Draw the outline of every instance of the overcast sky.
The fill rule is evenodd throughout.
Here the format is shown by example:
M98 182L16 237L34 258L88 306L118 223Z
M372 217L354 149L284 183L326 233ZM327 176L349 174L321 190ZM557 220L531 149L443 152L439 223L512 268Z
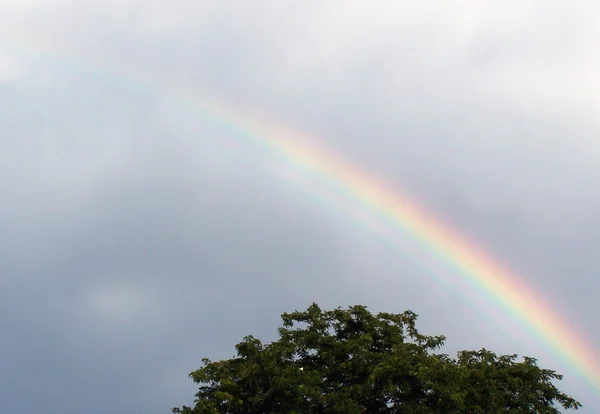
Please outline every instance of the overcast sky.
M283 163L227 128L212 122L183 100L166 93L175 84L190 85L318 139L361 168L402 189L520 275L586 338L589 345L598 349L600 210L600 4L594 1L279 1L3 0L0 11L0 413L96 414L167 413L174 406L192 403L196 387L187 376L206 358L232 357L235 343L248 333L267 341L274 339L282 312L305 308L314 300L324 307L360 304L388 312L416 311L425 334L446 334L449 349L478 348L538 357L541 365L566 375L559 386L583 402L585 414L600 411L600 397L572 366L501 310L438 280L460 276L440 261L424 263L409 253L418 241L394 229L406 250L384 244L347 214L320 202L307 185L297 186L263 166ZM138 81L151 72L154 86Z

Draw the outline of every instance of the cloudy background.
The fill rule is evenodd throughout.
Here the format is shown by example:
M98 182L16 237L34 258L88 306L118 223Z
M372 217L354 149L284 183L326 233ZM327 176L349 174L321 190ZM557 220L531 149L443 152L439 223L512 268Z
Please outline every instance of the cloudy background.
M70 0L42 1L4 0L0 10L0 413L168 413L173 406L192 403L195 386L186 376L205 358L230 357L235 343L250 332L267 341L275 337L280 312L302 309L315 300L324 307L366 304L373 310L418 312L424 333L448 335L448 350L483 347L539 357L541 365L567 375L559 386L585 403L584 412L599 412L600 398L587 381L545 344L485 301L457 288L455 271L432 258L425 262L410 255L416 241L397 231L405 250L388 245L342 210L322 202L309 189L317 184L222 125L216 124L184 100L167 93L177 84L191 94L205 91L321 141L362 168L404 190L522 276L597 349L600 343L597 325L600 260L600 185L600 78L600 7L595 2L519 1L324 2L320 1L212 1Z

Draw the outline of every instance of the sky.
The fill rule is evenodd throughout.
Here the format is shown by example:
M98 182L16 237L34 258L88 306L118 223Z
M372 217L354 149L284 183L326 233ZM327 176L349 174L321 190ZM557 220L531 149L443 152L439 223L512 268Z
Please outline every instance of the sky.
M205 358L233 357L235 344L249 333L266 342L275 339L281 312L304 309L314 301L324 308L362 304L374 311L415 311L423 333L446 335L448 350L488 348L492 351L538 357L540 365L566 375L559 387L584 403L583 413L600 411L600 394L573 365L481 291L460 285L461 274L434 255L413 255L422 245L414 236L388 226L399 244L382 243L373 227L390 225L356 201L324 202L333 190L291 162L258 146L232 115L224 125L193 104L189 97L234 105L246 116L286 126L299 139L323 144L361 171L385 180L396 192L410 197L519 276L595 350L600 348L596 317L599 311L600 186L600 78L600 5L595 2L523 1L273 1L3 0L0 9L0 413L168 413L172 407L192 403L196 387L188 376Z

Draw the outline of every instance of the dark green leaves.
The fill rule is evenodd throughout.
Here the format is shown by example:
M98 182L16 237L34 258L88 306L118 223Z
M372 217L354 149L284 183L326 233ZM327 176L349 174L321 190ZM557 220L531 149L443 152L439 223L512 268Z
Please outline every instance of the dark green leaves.
M213 362L205 359L201 368L189 374L199 386L194 407L175 408L172 412L187 414L216 413L357 413L559 413L558 407L577 409L582 405L553 386L553 381L562 379L556 372L539 368L535 359L526 357L522 362L517 362L517 355L498 356L487 350L459 352L456 359L434 352L444 345L445 337L421 335L416 328L417 314L408 311L401 314L381 313L374 315L363 306L353 306L347 309L321 310L317 304L313 304L305 311L282 314L283 326L279 328L279 340L266 345L250 335L236 346L237 356L231 359Z

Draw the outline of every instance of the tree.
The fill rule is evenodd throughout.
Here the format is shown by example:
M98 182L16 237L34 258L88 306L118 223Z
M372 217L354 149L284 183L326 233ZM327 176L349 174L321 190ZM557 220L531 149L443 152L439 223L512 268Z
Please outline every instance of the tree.
M445 336L422 336L415 327L417 315L410 311L399 314L384 313L372 314L363 305L324 311L315 303L305 311L282 314L283 326L279 328L279 340L265 345L251 335L236 345L237 357L214 362L204 358L202 367L189 375L199 386L194 407L173 408L173 413L190 414L219 413L237 414L282 413L404 413L408 414L441 413L559 413L558 407L577 410L581 404L555 387L551 381L563 379L555 371L539 368L535 359L526 357L519 363L516 355L499 356L486 349L459 352L455 358L433 352L443 347Z

